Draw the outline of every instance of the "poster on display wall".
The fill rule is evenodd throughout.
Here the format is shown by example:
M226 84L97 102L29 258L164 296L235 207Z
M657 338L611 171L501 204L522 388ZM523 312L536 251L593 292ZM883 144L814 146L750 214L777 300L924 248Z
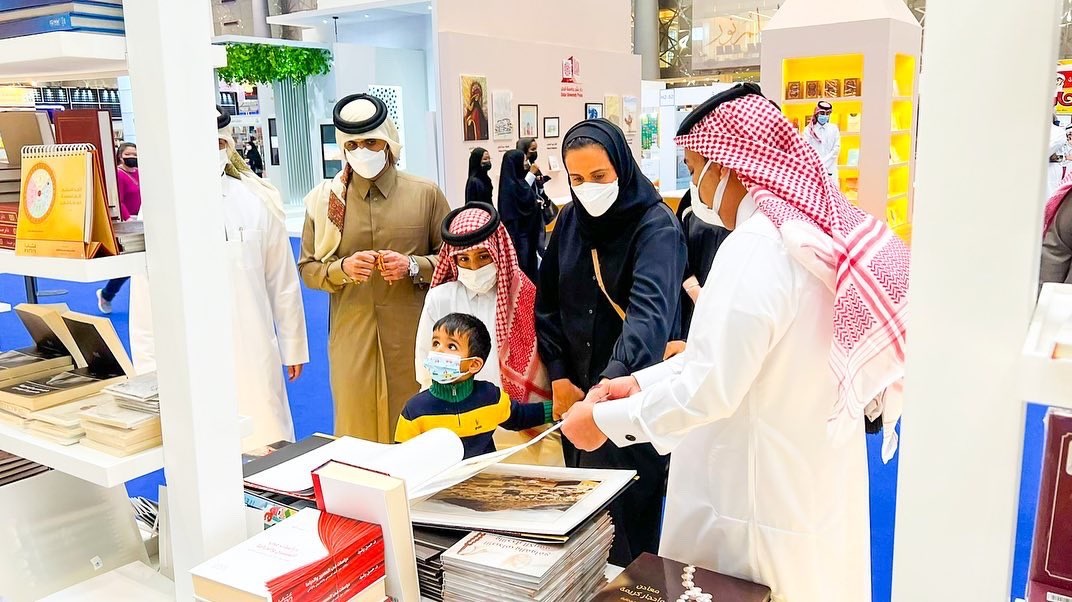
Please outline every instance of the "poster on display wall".
M397 162L397 168L406 169L405 159L406 153L405 120L403 111L402 88L398 86L394 86L370 84L368 90L369 94L378 98L384 102L389 116L395 124L398 132L399 140L403 147Z
M465 141L480 141L489 140L489 121L488 117L487 84L486 77L479 76L461 75L461 96L463 111L463 129Z
M1055 113L1061 115L1072 115L1072 60L1068 59L1058 60L1056 82Z
M518 104L519 138L535 138L539 136L538 129L538 106L534 105Z
M605 118L621 128L622 122L622 97L618 95L605 95L604 100L604 104Z
M622 96L622 103L623 107L622 112L622 127L627 134L632 134L636 133L638 125L638 116L639 104L638 97L634 96Z
M497 141L513 140L515 136L515 126L513 112L512 91L499 90L492 93L492 117L493 139Z
M585 103L585 119L595 119L602 118L604 114L604 107L603 103Z

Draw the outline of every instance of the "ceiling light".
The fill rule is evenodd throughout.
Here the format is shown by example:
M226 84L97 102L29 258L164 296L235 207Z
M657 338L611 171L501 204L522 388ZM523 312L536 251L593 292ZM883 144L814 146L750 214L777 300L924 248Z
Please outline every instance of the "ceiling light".
M370 15L366 14L364 16L365 19L369 19L370 17Z

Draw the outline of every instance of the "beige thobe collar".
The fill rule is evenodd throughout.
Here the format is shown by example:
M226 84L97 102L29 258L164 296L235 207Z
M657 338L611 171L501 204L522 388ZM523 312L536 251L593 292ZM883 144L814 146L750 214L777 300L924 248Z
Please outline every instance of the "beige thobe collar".
M351 185L358 194L362 200L368 196L371 186L375 185L385 198L390 198L390 196L397 186L398 175L397 168L393 165L389 165L383 173L379 177L374 180L369 180L354 172L352 178Z

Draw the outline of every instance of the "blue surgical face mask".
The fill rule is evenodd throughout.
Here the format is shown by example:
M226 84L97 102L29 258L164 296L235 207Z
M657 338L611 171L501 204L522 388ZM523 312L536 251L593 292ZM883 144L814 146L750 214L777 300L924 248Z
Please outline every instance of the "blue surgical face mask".
M467 373L461 369L461 363L469 358L463 358L453 355L436 352L430 352L424 361L424 366L431 376L432 380L440 384L449 384L455 382Z
M819 114L817 117L817 122L821 125L825 125L829 122L830 116L831 115L823 114Z

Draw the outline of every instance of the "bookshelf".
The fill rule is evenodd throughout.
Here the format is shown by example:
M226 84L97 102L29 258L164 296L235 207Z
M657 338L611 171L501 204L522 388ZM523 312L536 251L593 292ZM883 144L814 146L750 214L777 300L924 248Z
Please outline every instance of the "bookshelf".
M761 85L768 96L778 102L784 114L804 133L818 101L825 100L833 106L831 120L841 131L838 184L846 199L890 225L905 241L911 237L911 184L914 173L916 83L922 32L918 23L903 7L880 2L854 3L852 9L831 5L826 12L804 3L785 3L764 29L761 59Z

